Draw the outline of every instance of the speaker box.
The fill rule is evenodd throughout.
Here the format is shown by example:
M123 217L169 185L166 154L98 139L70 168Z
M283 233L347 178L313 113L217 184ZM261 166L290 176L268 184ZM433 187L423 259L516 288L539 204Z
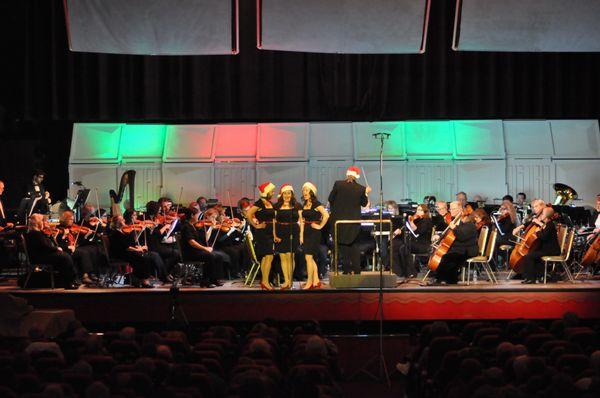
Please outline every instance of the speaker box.
M380 273L368 271L357 275L341 274L336 275L332 272L329 273L329 283L332 288L341 289L364 288L379 288L380 284ZM395 288L397 285L397 276L388 272L383 272L382 288Z
M50 272L44 270L40 271L32 272L26 288L51 288L51 277ZM63 280L58 273L55 272L54 276L55 288L64 288ZM23 289L25 281L27 277L27 274L24 274L19 277L17 283Z

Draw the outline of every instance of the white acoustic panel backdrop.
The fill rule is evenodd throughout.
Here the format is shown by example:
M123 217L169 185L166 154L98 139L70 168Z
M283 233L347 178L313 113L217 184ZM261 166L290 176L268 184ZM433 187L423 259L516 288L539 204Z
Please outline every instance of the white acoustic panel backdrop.
M490 203L500 203L493 200L501 198L507 193L506 178L506 164L504 160L470 160L468 161L456 161L457 183L458 190L468 193L469 201L475 195L479 195Z
M407 169L406 173L407 177L406 184L407 193L406 197L411 199L417 202L421 202L425 196L431 195L435 195L438 200L452 201L456 192L454 165L452 161L409 161L406 166Z
M99 124L75 123L73 127L70 155L70 163L119 163L119 145L121 137L121 129L124 124Z
M308 179L307 166L307 162L282 162L280 163L259 163L257 167L257 174L256 183L259 185L267 181L273 182L276 186L276 193L278 193L282 184L287 183L291 184L295 191L297 197L300 195L302 186Z
M598 120L551 120L550 123L555 150L555 158L600 158L600 134Z
M214 145L215 126L211 125L172 125L167 127L165 144L164 157L164 162L211 162L214 158Z
M120 181L121 175L128 170L135 170L136 172L134 191L135 209L144 209L147 202L151 200L156 200L160 197L162 189L162 172L160 164L149 164L137 163L135 164L123 165L117 168L119 181ZM126 201L127 197L122 200Z
M235 162L231 163L217 163L215 166L215 198L221 200L224 204L229 205L229 197L233 202L234 207L241 197L257 198L256 165L254 162Z
M257 160L262 161L283 161L308 160L308 137L309 123L274 123L272 124L258 124Z
M118 177L120 180L120 174L117 178L117 165L101 164L96 165L72 164L69 167L69 176L70 188L67 193L70 198L75 199L77 192L81 187L72 184L75 182L81 182L85 188L92 190L88 200L96 206L96 200L95 191L98 190L98 197L100 204L103 208L109 208L111 203L109 192L110 189L118 190Z
M457 0L457 7L460 17L457 21L459 30L455 26L455 37L453 48L462 51L508 51L581 52L600 51L600 26L597 19L600 14L600 2L592 0Z
M551 161L548 157L547 159L508 159L507 164L507 181L510 195L511 194L515 197L518 192L524 192L527 196L529 202L536 197L548 201L554 200L554 192L552 185L555 181L555 172Z
M163 158L165 139L166 125L125 124L122 128L120 147L121 160L125 163L132 162L160 162Z
M378 133L385 133L390 134L389 138L384 140L384 158L391 160L400 160L406 157L405 143L404 122L386 122L360 123L353 123L354 143L354 158L358 160L374 160L380 157L381 142L379 138L372 136Z
M317 196L322 203L327 204L328 196L336 180L344 179L347 168L353 164L351 161L309 161L308 180L317 186L318 191Z
M209 163L165 163L162 168L163 172L163 184L161 192L161 196L169 196L172 200L177 201L179 197L181 189L183 186L182 199L182 203L187 204L195 200L200 196L213 197L213 165Z
M432 122L405 122L406 150L407 158L418 159L444 159L452 158L455 153L455 145L452 125L447 121L436 121Z
M234 124L232 125L217 125L215 131L215 145L214 154L215 160L220 162L227 161L254 161L256 157L257 136L258 128L257 124Z
M485 121L454 121L453 123L456 146L456 157L461 159L504 158L504 142L502 120L487 120Z
M354 150L352 131L353 123L335 123L310 123L310 142L309 153L310 159L321 160L335 160L352 159Z
M406 191L405 167L408 162L400 161L389 161L384 163L383 172L383 186L384 200L401 200L407 198ZM373 189L369 197L371 202L371 206L375 206L379 205L380 195L380 173L379 162L375 161L359 162L356 165L361 168L361 178L357 181L363 185L368 184Z
M554 161L556 169L556 182L564 183L576 190L580 201L574 202L578 205L586 204L594 206L596 195L600 193L600 159L595 160L558 160Z
M283 0L259 0L259 27L258 48L268 50L297 51L327 53L419 53L424 51L427 21L430 0L340 0L334 1L312 0L295 1Z
M506 157L513 157L542 158L552 156L554 153L552 137L549 122L545 120L539 121L503 121L506 149Z
M70 50L75 51L122 54L173 55L229 54L237 52L237 1L228 0L65 0Z

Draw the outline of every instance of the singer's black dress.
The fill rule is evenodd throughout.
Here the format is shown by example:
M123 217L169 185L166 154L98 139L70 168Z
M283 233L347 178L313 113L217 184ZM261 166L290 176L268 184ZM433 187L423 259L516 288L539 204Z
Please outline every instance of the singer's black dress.
M305 222L304 229L303 251L305 255L311 255L316 256L320 254L319 250L322 237L321 230L313 229L312 224L319 224L322 219L322 214L316 209L323 204L317 201L311 204L310 209L303 208L302 212L302 216Z
M299 238L300 230L298 222L299 222L299 210L302 208L298 205L291 209L281 209L275 208L276 232L277 237L281 239L281 242L275 244L275 250L279 253L286 253L295 252L299 245Z
M263 201L260 199L253 204L260 209L253 215L258 221L260 223L266 223L266 227L263 229L252 228L256 255L259 260L266 255L273 255L274 250L273 249L274 242L273 241L273 224L272 224L275 214L275 209L266 207Z

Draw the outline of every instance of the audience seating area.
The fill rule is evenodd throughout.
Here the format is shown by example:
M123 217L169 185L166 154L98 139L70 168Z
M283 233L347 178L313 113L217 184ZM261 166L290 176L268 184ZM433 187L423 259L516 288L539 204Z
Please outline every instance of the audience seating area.
M397 365L398 370L407 377L407 396L460 398L465 397L492 398L497 397L509 398L532 397L600 397L600 324L582 327L576 313L566 313L563 318L549 323L520 320L505 322L472 322L464 325L450 324L439 321L424 326L419 334L418 342L406 361Z

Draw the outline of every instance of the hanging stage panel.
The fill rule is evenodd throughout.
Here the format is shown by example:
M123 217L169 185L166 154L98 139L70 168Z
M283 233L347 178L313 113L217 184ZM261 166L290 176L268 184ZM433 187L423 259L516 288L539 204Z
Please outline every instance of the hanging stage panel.
M600 25L598 21L600 14L600 1L591 0L457 0L453 45L453 49L459 51L496 51L519 52L600 52Z
M430 0L342 0L334 1L312 0L295 1L283 0L257 0L258 26L257 48L265 50L274 50L325 53L361 53L366 54L421 53L425 51L430 4Z
M238 0L64 0L65 11L70 51L121 54L154 55L197 55L236 54L238 50Z

